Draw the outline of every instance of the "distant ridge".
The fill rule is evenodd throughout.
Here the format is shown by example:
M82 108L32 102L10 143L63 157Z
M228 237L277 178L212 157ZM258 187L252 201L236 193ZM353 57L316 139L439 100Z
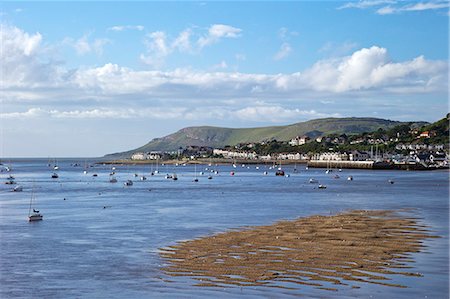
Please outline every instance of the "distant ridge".
M228 128L207 126L189 127L184 128L172 134L159 138L155 138L145 145L129 151L107 155L108 156L123 156L130 155L135 152L166 151L177 151L180 147L184 148L191 145L196 146L221 147L228 145L235 145L241 143L260 142L275 139L279 141L287 141L297 136L306 135L313 138L324 135L335 134L355 134L374 131L380 128L387 129L403 123L403 122L389 120L376 118L351 117L349 118L325 118L306 121L284 126L257 127L255 128ZM427 123L419 122L420 126Z

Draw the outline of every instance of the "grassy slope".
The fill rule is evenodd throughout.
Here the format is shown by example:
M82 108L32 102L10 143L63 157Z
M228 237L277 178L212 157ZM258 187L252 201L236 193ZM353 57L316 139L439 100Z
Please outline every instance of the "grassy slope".
M226 145L235 145L239 143L258 142L274 139L281 141L288 141L296 136L309 135L312 137L331 134L335 133L340 134L344 133L351 134L374 131L380 128L386 129L400 124L400 122L373 118L326 118L324 119L317 119L285 126L279 126L252 128L223 128L207 126L197 127L190 127L182 129L177 132L164 137L155 139L141 147L127 152L115 154L113 155L126 155L133 152L148 151L168 151L177 150L180 146L185 147L189 145L194 145L218 147L222 147Z

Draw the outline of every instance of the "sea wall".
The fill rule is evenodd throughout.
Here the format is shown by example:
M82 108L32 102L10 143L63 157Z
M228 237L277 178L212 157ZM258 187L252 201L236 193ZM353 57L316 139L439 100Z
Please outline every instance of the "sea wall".
M315 160L311 160L307 163L308 167L317 168L340 168L361 169L373 169L374 167L374 161L331 161Z

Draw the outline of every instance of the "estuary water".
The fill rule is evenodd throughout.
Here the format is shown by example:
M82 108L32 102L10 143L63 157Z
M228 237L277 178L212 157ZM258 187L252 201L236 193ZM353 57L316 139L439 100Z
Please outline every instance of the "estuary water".
M285 298L302 296L308 298L449 298L449 171L411 172L402 171L342 170L326 174L324 169L305 169L304 165L282 167L289 177L277 177L269 165L219 165L158 166L159 173L151 176L150 172L156 170L156 165L114 166L118 183L109 183L112 165L96 165L83 172L86 159L70 159L58 160L58 179L52 179L53 165L49 166L47 159L14 159L2 162L12 170L1 172L0 199L0 298L242 298ZM306 285L296 289L271 288L259 286L214 288L193 286L197 282L188 277L168 277L160 270L167 263L159 257L159 249L175 244L179 241L201 237L239 227L270 224L280 220L315 215L327 215L355 209L369 209L396 210L419 219L419 223L428 226L431 233L441 237L424 240L423 251L411 254L408 272L421 273L421 277L392 276L390 282L407 286L402 288L360 283L358 289L337 285L338 291L322 290ZM35 195L35 207L45 216L43 221L29 223L27 217L32 191ZM314 178L328 187L319 190L316 184L309 184L309 178ZM17 185L3 184L10 174L14 176ZM178 180L165 179L165 174L177 174ZM11 192L15 185L23 186L23 192ZM123 186L127 179L134 181L133 186ZM140 180L143 174L148 180ZM192 182L196 176L199 182Z

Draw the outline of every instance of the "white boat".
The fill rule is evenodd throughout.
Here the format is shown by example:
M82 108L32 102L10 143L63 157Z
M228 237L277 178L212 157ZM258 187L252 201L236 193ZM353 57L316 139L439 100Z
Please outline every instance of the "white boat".
M178 180L178 178L176 174L173 174L172 179L173 180Z
M394 181L393 180L389 180L387 181L391 184L394 184Z
M37 221L43 220L43 216L44 215L40 214L39 210L35 210L33 206L33 200L35 200L34 196L34 192L32 192L29 209L28 218L29 222L36 221Z
M309 183L313 183L314 184L318 183L318 180L317 180L313 178L312 177L309 181Z
M144 176L141 176L140 180L141 178L141 181L144 181L148 179Z
M350 175L347 179L347 180L352 181L353 179L352 175L351 177Z
M15 192L22 192L23 191L23 187L19 185L15 187L14 187L12 191Z
M324 185L321 184L317 187L320 189L325 189L328 188Z

